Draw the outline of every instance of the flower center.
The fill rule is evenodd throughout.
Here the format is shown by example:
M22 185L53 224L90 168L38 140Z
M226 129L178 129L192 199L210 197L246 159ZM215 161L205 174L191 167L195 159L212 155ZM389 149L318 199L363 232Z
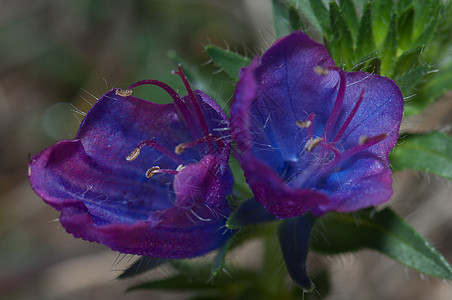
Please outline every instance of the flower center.
M136 147L125 159L130 162L136 159L140 154L143 147L149 147L157 151L178 164L176 169L172 169L160 168L160 166L153 166L146 171L145 176L150 178L157 174L166 174L177 175L188 162L180 155L187 149L193 147L202 143L206 143L210 152L214 151L214 144L224 148L224 144L220 137L209 133L208 127L197 99L186 78L180 64L177 71L172 72L180 76L188 93L188 101L191 103L185 103L186 100L181 98L175 90L168 85L160 81L150 79L139 81L131 85L125 90L117 89L116 94L122 97L127 97L132 95L132 89L138 86L148 84L160 87L168 93L173 99L176 106L179 110L190 132L193 137L202 136L193 141L181 143L176 146L173 151L153 140L142 140ZM199 127L194 123L197 118Z
M315 72L323 76L328 75L330 71L338 71L340 78L339 85L339 89L331 112L320 136L314 136L315 117L315 113L311 113L306 120L302 120L296 121L296 126L305 131L306 141L301 159L308 162L303 169L299 171L289 179L288 184L295 187L306 186L316 181L332 171L338 169L339 164L366 149L380 142L386 138L387 134L383 133L373 136L361 136L354 146L347 149L341 149L341 139L359 109L365 94L365 89L362 90L358 99L342 125L338 124L339 117L344 101L346 86L346 81L345 72L338 68L325 69L321 67L315 67ZM333 137L333 129L339 127L337 132Z

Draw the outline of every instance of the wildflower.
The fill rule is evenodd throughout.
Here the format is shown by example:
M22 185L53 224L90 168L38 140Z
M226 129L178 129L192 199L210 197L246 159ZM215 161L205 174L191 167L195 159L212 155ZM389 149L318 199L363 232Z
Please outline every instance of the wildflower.
M231 130L238 147L237 155L256 200L267 208L272 214L281 219L299 216L309 211L318 216L329 211L348 212L387 201L392 194L392 182L388 156L397 140L403 109L403 98L397 85L388 78L363 72L346 72L337 67L324 46L313 41L303 32L295 32L277 41L259 58L254 59L250 66L241 70L231 110Z
M189 94L181 98L171 87L162 82L154 80L145 80L135 83L126 90L114 89L102 96L86 115L74 140L61 141L43 151L31 159L29 167L29 179L34 190L47 203L61 212L60 221L67 231L77 237L101 243L119 252L167 258L181 258L201 255L220 246L229 237L222 230L229 211L226 199L232 188L232 176L227 164L229 153L229 124L226 115L214 101L201 91L192 91L180 67L177 73L181 77ZM132 96L133 87L149 84L163 88L175 101L168 104L155 104Z

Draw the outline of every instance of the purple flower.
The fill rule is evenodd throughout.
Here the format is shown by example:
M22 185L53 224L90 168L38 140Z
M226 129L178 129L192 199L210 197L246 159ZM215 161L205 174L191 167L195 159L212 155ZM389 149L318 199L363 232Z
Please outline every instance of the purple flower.
M189 93L182 98L170 87L161 81L145 80L135 83L126 90L114 89L102 96L86 115L74 140L61 141L32 158L29 167L29 179L34 190L47 203L61 212L60 221L67 231L77 237L101 243L120 252L167 258L183 258L201 255L220 246L229 236L222 228L229 213L229 208L225 197L232 191L232 176L227 164L230 150L229 141L229 123L225 114L214 101L201 91L192 91L179 67L179 73ZM133 88L144 84L155 85L165 90L175 101L169 104L157 104L131 96Z
M346 72L338 68L324 46L313 41L303 32L294 32L278 41L259 58L255 59L250 66L241 70L240 77L231 111L231 130L238 147L237 153L248 183L257 201L262 204L274 215L279 218L297 217L311 210L316 216L331 211L348 212L387 201L392 194L392 181L389 167L388 154L396 143L403 110L403 99L400 91L394 82L387 78L363 72Z

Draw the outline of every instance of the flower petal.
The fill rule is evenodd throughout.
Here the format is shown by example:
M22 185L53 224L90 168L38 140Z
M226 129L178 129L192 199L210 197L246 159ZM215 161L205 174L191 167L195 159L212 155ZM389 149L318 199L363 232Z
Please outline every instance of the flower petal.
M232 175L226 164L230 147L226 142L215 148L215 153L207 155L207 146L203 143L190 148L178 156L172 152L178 144L194 141L197 137L193 137L176 104L157 104L130 96L122 97L112 90L99 99L84 119L75 140L60 142L32 158L29 167L29 178L34 190L49 204L62 212L60 219L67 231L86 240L99 242L121 252L169 258L191 257L203 254L220 246L229 236L218 230L225 224L229 210L225 196L232 190ZM215 115L215 120L209 120L208 127L229 127L228 121L217 105L203 93L195 91L196 99L202 108L202 112L210 118ZM159 145L174 154L172 158L151 147L144 147L136 159L130 162L125 159L143 140L158 141ZM162 168L175 170L180 164L179 160L184 161L184 168L177 175L159 174L150 179L146 178L146 170L154 164ZM174 206L190 200L196 199L191 207ZM172 185L176 177L178 184Z

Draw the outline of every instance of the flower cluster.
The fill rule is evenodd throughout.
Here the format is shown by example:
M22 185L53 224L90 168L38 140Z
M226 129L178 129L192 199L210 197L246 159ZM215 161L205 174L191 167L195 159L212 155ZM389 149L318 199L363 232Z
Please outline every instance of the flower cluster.
M61 212L60 223L74 236L101 243L121 252L169 258L194 257L219 247L230 235L222 229L229 214L226 197L232 190L232 176L228 166L231 136L237 145L235 152L257 201L276 217L281 219L299 216L309 211L318 216L330 211L351 211L388 201L392 193L388 155L397 140L403 108L403 100L399 89L390 79L362 72L346 72L337 67L324 46L313 41L300 31L279 40L260 57L255 58L248 67L241 70L231 110L231 123L218 105L202 91L192 91L181 70L177 72L185 84L188 94L181 98L170 86L155 80L143 80L124 90L115 89L102 96L89 112L81 125L75 140L61 141L32 158L29 169L29 178L35 192L49 204ZM168 104L157 104L133 97L131 89L143 84L156 85L170 94L175 102Z

